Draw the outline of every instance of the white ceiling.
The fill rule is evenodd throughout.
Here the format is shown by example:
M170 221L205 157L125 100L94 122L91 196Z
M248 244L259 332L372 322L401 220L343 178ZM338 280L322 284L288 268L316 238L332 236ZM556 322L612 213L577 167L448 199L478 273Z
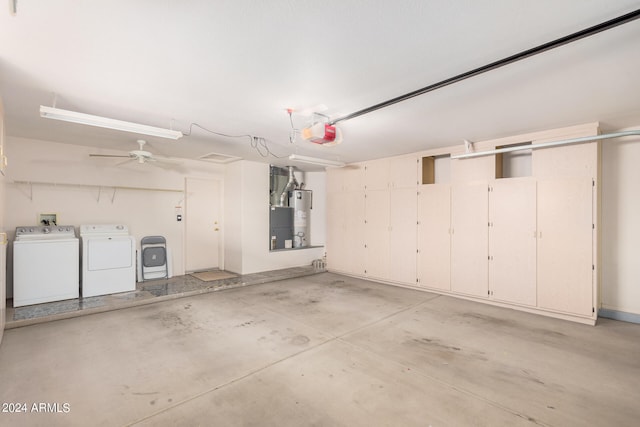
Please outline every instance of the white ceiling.
M188 133L191 122L224 134L248 134L265 138L272 153L282 157L294 152L348 162L365 160L461 143L462 139L479 140L599 120L606 131L640 124L640 20L636 21L482 75L339 124L345 141L336 147L321 147L299 139L289 142L291 128L286 109L304 110L323 104L332 118L348 114L640 8L640 0L400 0L272 0L268 1L242 0L135 0L86 1L74 0L18 0L16 16L10 13L11 0L0 9L0 91L6 111L6 128L8 135L125 151L135 149L138 135L49 120L39 117L40 104L161 127L170 127ZM192 158L215 152L283 165L290 161L273 157L262 158L246 138L224 138L194 127L190 136L173 141L147 137L152 151L166 156ZM309 123L310 118L294 112L293 119L297 129Z

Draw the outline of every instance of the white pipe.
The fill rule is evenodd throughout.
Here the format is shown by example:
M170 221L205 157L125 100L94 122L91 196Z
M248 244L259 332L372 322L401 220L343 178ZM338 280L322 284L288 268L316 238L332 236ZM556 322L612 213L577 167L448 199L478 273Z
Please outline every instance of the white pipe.
M555 141L530 145L521 145L485 151L455 155L450 156L453 159L461 159L477 157L502 153L525 150L544 148L563 145L582 143L606 139L617 138L627 136L640 135L640 130L631 130L614 133L593 136L574 138L565 140Z

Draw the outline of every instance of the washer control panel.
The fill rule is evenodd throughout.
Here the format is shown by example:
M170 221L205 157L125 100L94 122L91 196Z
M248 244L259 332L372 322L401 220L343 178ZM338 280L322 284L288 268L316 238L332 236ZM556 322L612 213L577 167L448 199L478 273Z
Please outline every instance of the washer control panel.
M65 238L75 237L75 228L72 226L21 226L16 228L16 232L15 236L16 240L27 239Z

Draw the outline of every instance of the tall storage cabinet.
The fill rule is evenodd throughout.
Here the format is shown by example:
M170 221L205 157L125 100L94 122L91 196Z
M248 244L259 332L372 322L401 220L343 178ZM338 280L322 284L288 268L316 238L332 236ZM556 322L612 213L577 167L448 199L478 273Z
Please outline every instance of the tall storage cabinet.
M599 266L599 202L600 144L596 142L548 148L534 148L539 143L598 134L598 123L582 125L474 143L475 151L493 150L497 147L528 144L533 147L530 153L520 153L519 161L527 157L526 167L518 168L499 155L489 155L468 159L451 160L449 182L434 180L436 160L463 151L464 147L442 149L351 165L341 170L330 170L328 174L328 199L327 256L329 270L417 288L590 324L595 324L599 303L598 288Z
M417 204L416 192L417 180L417 157L409 156L364 162L365 214L365 276L375 279L406 284L416 284L416 238Z
M584 178L576 180L542 180L538 182L538 250L537 254L538 276L537 296L539 308L586 316L591 316L595 312L593 278L594 270L592 244L595 225L592 218L593 195L593 180Z
M599 264L598 259L600 148L600 142L583 143L550 149L541 149L533 152L533 172L538 181L537 202L538 235L537 248L537 291L538 307L545 310L588 318L595 322L599 303L598 288ZM571 134L565 137L584 136L579 134Z
M365 234L364 223L365 197L363 185L363 169L357 166L347 168L329 170L327 174L327 221L330 225L327 229L327 263L330 269L347 274L363 275L365 268L365 257L364 246Z

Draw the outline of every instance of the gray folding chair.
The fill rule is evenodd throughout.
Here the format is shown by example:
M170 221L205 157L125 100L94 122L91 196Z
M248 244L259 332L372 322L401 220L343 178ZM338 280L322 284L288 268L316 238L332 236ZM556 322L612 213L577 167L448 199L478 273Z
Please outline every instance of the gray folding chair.
M163 278L168 278L168 269L167 256L166 239L162 236L147 236L142 238L141 243L142 281L147 280Z

